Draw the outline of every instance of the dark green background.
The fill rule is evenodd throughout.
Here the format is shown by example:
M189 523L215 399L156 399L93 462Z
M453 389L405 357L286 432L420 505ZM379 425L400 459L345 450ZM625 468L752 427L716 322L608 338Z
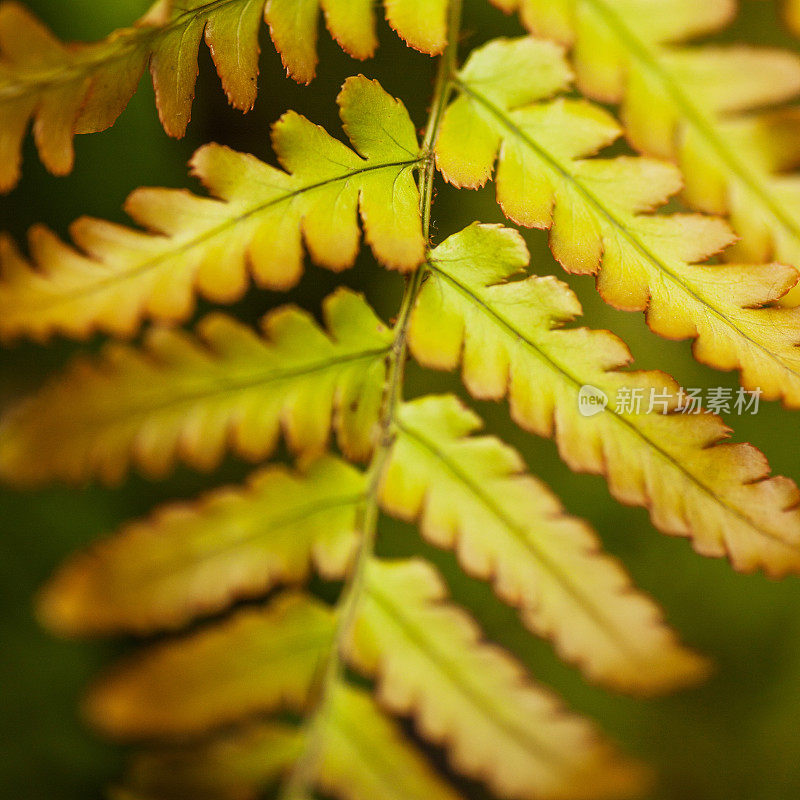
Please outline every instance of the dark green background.
M696 557L688 543L655 533L643 510L622 507L611 499L602 479L572 475L559 461L554 446L512 428L504 404L479 407L491 429L520 447L532 468L558 491L569 510L593 521L609 550L621 555L638 584L658 599L685 640L713 658L717 673L703 688L643 703L588 687L576 672L559 663L548 646L522 631L514 613L495 601L485 586L462 578L449 554L431 553L447 573L455 596L473 609L492 638L518 652L536 676L562 693L572 706L599 720L628 750L653 764L661 778L651 800L788 800L800 796L800 618L800 584L795 578L777 584L761 577L735 575L727 564ZM31 612L35 590L68 552L165 500L187 496L216 483L241 479L248 469L231 459L215 477L199 476L184 470L166 484L153 484L135 477L120 490L58 488L34 493L0 492L0 796L15 800L86 800L102 796L102 785L119 772L119 754L82 728L77 710L81 689L118 645L57 642L38 628ZM362 65L352 61L322 36L320 77L307 89L288 81L265 35L260 95L255 111L245 117L227 107L206 51L202 53L198 95L187 139L169 140L158 125L150 84L146 82L112 131L77 140L77 170L65 180L47 176L27 142L24 180L13 194L0 200L0 224L20 238L29 225L42 220L63 233L71 220L85 213L123 221L120 208L126 194L138 185L196 186L185 177L184 164L196 146L212 139L268 158L268 126L291 106L339 134L334 97L344 77L362 71L403 99L422 128L433 74L431 60L407 50L384 26L379 58ZM712 372L693 363L687 343L669 343L650 334L640 316L617 313L600 303L589 279L571 281L584 302L588 325L612 328L629 342L640 367L663 367L688 386L736 386L735 376ZM146 0L36 0L27 4L63 38L94 39L136 18L146 7ZM739 439L753 441L766 451L776 471L798 479L798 417L769 404L755 417L732 419ZM77 347L57 341L47 348L24 344L0 353L0 406L37 385ZM474 220L501 221L490 190L471 194L441 187L434 213L437 240ZM772 3L745 1L743 15L727 38L797 46L781 33ZM399 284L364 257L346 280L364 291L387 318L396 310ZM485 0L467 0L466 48L499 33L518 34L517 24L490 8ZM314 307L335 282L332 275L312 268L291 298ZM408 552L422 548L413 529L388 523L382 548L387 553ZM411 369L409 394L456 387L451 378ZM254 291L235 311L252 321L285 297ZM542 234L528 235L537 272L563 274L548 253Z

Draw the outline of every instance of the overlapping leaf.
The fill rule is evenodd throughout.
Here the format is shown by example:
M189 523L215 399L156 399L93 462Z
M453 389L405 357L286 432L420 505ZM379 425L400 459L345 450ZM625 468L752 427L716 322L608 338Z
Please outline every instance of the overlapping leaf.
M798 280L794 268L775 264L756 266L698 264L732 242L731 232L721 220L690 214L654 215L647 212L663 203L681 184L676 168L648 158L584 158L613 141L620 132L609 114L581 100L562 99L535 103L565 87L569 73L556 45L525 39L493 42L473 54L458 77L461 94L448 111L437 146L437 164L447 179L459 186L478 186L488 179L500 151L496 177L498 200L506 215L518 224L550 229L553 254L569 272L597 274L598 290L611 305L631 310L646 309L649 326L668 338L695 337L695 355L703 362L724 369L739 368L744 387L761 390L765 398L781 398L791 407L800 407L800 310L765 307L784 295Z
M342 684L336 689L324 729L325 747L320 766L318 782L331 795L349 800L380 798L387 800L457 800L458 796L430 767L403 735L398 725L385 716L371 697L362 690ZM135 759L128 775L128 784L132 793L160 800L183 800L188 794L196 800L234 800L258 796L258 791L278 780L297 758L302 748L302 731L295 727L275 722L249 724L222 738L202 745L145 752Z
M300 476L280 467L267 467L253 476L244 490L219 490L192 504L169 505L149 519L128 524L115 535L74 556L50 581L39 603L40 616L50 629L71 635L123 632L148 633L187 624L200 615L222 611L235 600L264 594L277 583L300 582L308 577L312 562L320 574L330 579L344 577L356 543L356 511L366 492L364 475L329 455L313 463Z
M228 725L250 715L305 707L320 661L332 645L335 627L333 613L328 607L303 594L283 595L266 608L241 610L223 622L194 634L185 640L174 640L140 652L121 664L94 687L87 698L86 711L95 726L112 736L122 738L183 738L199 734L215 727Z
M751 445L723 443L729 432L720 418L708 413L676 413L681 400L678 384L661 372L628 372L620 369L631 361L625 344L608 332L561 328L580 313L580 304L567 287L551 277L510 281L525 268L529 258L521 236L507 229L475 225L443 242L431 255L431 272L412 320L411 343L414 354L424 365L451 370L462 362L465 385L477 397L498 398L508 394L515 420L532 431L556 438L562 457L573 469L606 475L613 494L621 501L648 507L654 524L666 532L691 537L696 550L707 555L728 556L736 568L747 571L759 568L774 576L800 572L800 492L791 480L770 476L766 458ZM579 394L582 387L609 401L605 411L589 416L579 413ZM624 400L637 395L645 401L637 406Z
M510 798L604 798L629 796L639 788L639 770L622 761L608 744L598 739L591 726L566 712L550 694L528 680L521 666L502 650L482 642L476 625L463 611L446 603L443 583L433 568L421 560L392 562L372 561L368 572L366 596L356 626L351 655L359 668L377 676L381 700L395 712L414 715L420 734L446 747L453 768L484 781L500 796Z
M381 698L393 712L415 715L421 734L447 747L453 766L490 784L500 796L511 798L605 798L629 796L640 784L640 770L621 760L612 747L600 739L589 724L567 713L549 693L529 681L522 667L500 649L481 642L478 628L463 612L446 603L443 582L432 567L421 561L380 562L369 562L352 639L347 643L346 654L357 668L377 678ZM105 732L120 738L182 740L232 725L251 716L285 710L307 712L325 655L335 643L334 611L308 597L288 593L262 609L247 609L184 639L157 645L122 663L94 687L87 700L88 716ZM401 797L454 797L407 748L392 725L379 717L370 701L341 686L335 689L333 701L319 708L323 749L321 784L338 795L366 800L379 796L395 797L385 780L392 775ZM170 751L145 758L134 773L134 783L156 785L176 778L185 792L184 776L206 790L210 781L215 793L263 782L287 765L281 758L253 763L264 743L277 743L287 760L297 755L296 744L285 727L250 728L230 742L177 753L177 770L165 775ZM213 768L194 774L201 754L212 759ZM363 761L357 775L348 765L360 755ZM217 746L234 756L220 764ZM375 749L374 736L389 749ZM385 765L376 772L372 761Z
M299 280L303 266L303 239L314 262L337 271L353 265L359 248L359 207L367 239L377 259L389 267L409 271L425 257L414 170L419 158L415 128L402 104L365 77L348 78L338 98L343 124L355 152L300 115L288 111L273 127L273 146L286 172L216 144L201 148L193 157L192 168L214 197L206 198L175 190L143 188L129 197L126 210L147 231L81 218L72 228L75 250L41 227L31 230L30 242L33 264L23 258L9 239L0 237L0 338L27 335L42 339L56 332L81 337L98 328L120 336L134 332L144 314L160 320L184 320L191 312L196 292L221 303L235 300L245 292L251 274L261 286L286 290Z
M703 677L704 662L680 646L651 601L635 591L622 566L600 552L600 543L586 522L567 516L554 495L526 470L520 455L493 437L471 437L481 421L452 397L430 397L404 405L400 412L398 437L382 490L383 505L393 513L410 520L419 519L424 535L435 544L455 549L466 571L492 581L500 597L519 608L525 623L535 631L554 640L562 658L579 663L590 677L622 690L645 694L663 691Z
M523 20L532 31L573 44L578 83L582 92L608 102L621 102L626 132L634 146L650 154L673 158L681 165L686 183L684 196L695 208L716 213L730 212L733 226L742 241L731 252L730 258L763 261L773 258L800 267L800 187L798 176L781 174L785 168L797 166L800 127L792 114L781 123L791 125L793 135L776 140L763 135L763 125L769 126L771 114L763 117L760 109L800 94L800 60L795 53L751 46L710 46L678 47L675 43L720 30L731 20L736 10L735 0L709 0L700 4L686 0L547 0L492 0L509 11L519 6ZM786 302L795 305L800 296L795 290Z
M231 105L246 112L252 108L256 99L259 68L259 31L265 14L276 45L292 78L307 83L315 76L318 15L322 7L330 32L348 53L362 59L372 55L377 45L374 16L370 0L184 0L180 3L159 0L137 25L116 31L100 42L89 44L62 44L18 2L6 0L0 10L0 192L13 188L19 178L21 143L31 120L41 159L52 172L63 175L71 170L74 162L73 135L101 131L112 125L130 100L148 63L151 71L159 113L164 128L171 136L183 136L190 119L198 68L198 52L202 39L206 40ZM445 41L446 0L385 0L387 20L412 47L433 54L442 51Z
M147 475L164 475L179 458L203 470L215 467L228 447L255 461L273 452L282 428L291 449L305 455L323 451L333 425L343 450L356 459L368 456L382 394L385 356L392 337L360 295L341 289L327 299L323 308L330 335L319 328L309 313L291 306L278 309L264 317L264 338L227 316L214 314L199 323L197 337L177 329L159 328L149 331L142 349L111 342L99 359L81 358L34 396L9 412L0 426L0 475L17 483L30 484L53 478L81 481L97 475L108 482L119 481L133 460Z

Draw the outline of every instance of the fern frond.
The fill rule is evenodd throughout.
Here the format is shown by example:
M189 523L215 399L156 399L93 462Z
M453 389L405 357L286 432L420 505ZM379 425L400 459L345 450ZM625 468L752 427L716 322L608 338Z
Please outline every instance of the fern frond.
M97 728L116 738L183 738L233 723L246 716L286 709L299 710L305 707L319 662L332 643L335 629L333 613L327 606L307 596L286 593L265 608L239 611L221 623L186 638L152 646L121 663L92 688L86 699L86 714Z
M580 91L606 102L621 103L627 136L636 148L656 156L672 158L680 164L686 182L684 196L693 207L714 213L729 213L741 241L731 252L731 258L762 262L772 258L800 267L800 199L797 176L784 176L772 156L773 144L751 134L764 107L790 99L800 94L800 58L793 52L747 46L711 46L677 47L676 43L725 28L736 12L735 0L693 3L688 0L558 0L492 0L508 10L518 6L529 30L574 45L574 59ZM798 135L789 147L796 164ZM796 303L800 297L796 290L786 302Z
M348 79L337 99L345 128L355 152L303 117L289 111L272 128L273 147L286 172L216 144L203 147L193 156L192 169L215 198L199 197L183 191L141 188L128 199L126 210L145 231L91 219L80 219L71 227L76 250L42 228L33 228L30 239L33 264L23 258L8 238L0 238L0 337L31 336L42 339L56 332L83 338L96 328L121 336L133 333L144 315L171 322L188 318L197 292L216 302L231 302L244 294L251 274L261 286L286 290L299 280L303 267L303 240L314 262L337 271L353 265L359 249L359 208L367 239L377 259L388 267L409 271L425 258L417 188L413 174L419 151L415 129L403 105L385 93L378 83L360 76Z
M776 264L758 266L697 264L734 241L723 221L694 214L654 215L647 212L661 204L680 187L680 177L674 166L644 158L584 158L616 139L620 130L606 112L579 99L534 103L565 86L566 68L557 46L531 39L510 41L496 41L473 53L458 78L462 94L448 110L437 146L437 164L447 179L458 186L478 186L487 180L500 151L496 177L498 200L505 214L517 224L549 229L553 253L568 272L596 274L598 289L607 303L629 310L647 310L647 322L654 331L669 338L694 338L696 358L720 369L739 368L743 387L761 390L765 398L782 398L787 405L800 408L800 310L765 307L785 294L797 281L797 270ZM518 76L532 74L538 77L523 84ZM549 67L535 71L542 62Z
M556 437L562 458L575 470L606 475L612 493L623 502L648 507L654 524L667 533L692 537L694 548L705 555L728 556L736 568L747 572L760 567L773 576L800 572L800 492L790 479L770 476L765 456L751 445L722 443L730 432L719 417L708 413L675 413L680 401L679 386L664 373L622 371L632 358L626 346L610 332L561 328L581 313L580 305L568 287L551 277L509 281L524 270L530 257L518 233L497 227L474 225L440 244L430 258L431 275L423 290L411 325L411 350L423 365L450 370L462 363L464 383L475 397L498 398L508 394L515 421L540 435ZM587 417L579 413L578 394L585 385L602 392L609 402L604 412ZM627 390L663 398L666 414L626 407L619 401Z
M525 624L539 634L553 639L562 658L579 664L589 677L624 691L642 694L661 692L701 678L706 670L703 661L682 647L662 619L657 606L636 591L621 565L601 553L601 545L587 524L568 515L545 486L527 472L519 454L493 437L470 437L481 425L480 419L452 397L428 397L402 406L398 422L398 438L382 489L382 504L392 513L409 520L419 519L423 534L435 544L456 550L463 569L479 577L492 580L499 596L520 609Z
M39 601L39 616L51 630L72 636L132 632L142 634L185 625L198 616L220 612L237 599L263 595L277 583L298 583L308 578L312 562L318 573L329 579L344 577L356 544L356 511L366 492L364 475L341 461L327 455L312 464L299 475L280 467L268 467L253 475L244 490L217 490L194 504L167 505L148 520L126 524L120 532L84 551L65 564L48 584Z
M397 724L388 718L365 691L339 683L325 722L325 748L322 754L318 781L323 790L346 800L377 798L384 800L458 800L459 795L437 776L426 761L407 740ZM298 757L302 744L302 730L276 722L250 723L210 743L179 748L152 750L136 756L128 772L127 786L135 796L168 800L184 800L188 794L195 800L235 800L259 796L258 792L277 780Z
M511 798L604 798L628 796L641 781L640 770L622 760L588 723L567 713L549 693L529 681L522 667L501 650L481 642L477 627L464 612L446 603L444 585L434 568L420 560L385 562L369 559L352 638L345 642L347 657L359 671L377 679L381 698L393 712L415 715L421 734L446 747L454 767L486 782L501 796ZM334 612L308 597L288 593L262 609L239 611L221 622L184 638L152 647L122 663L94 687L87 700L88 715L102 731L119 738L182 740L229 726L254 715L286 710L304 712L316 684L319 667L335 640ZM320 722L326 729L321 739L327 749L341 744L328 728L332 717L377 726L377 734L384 739L392 729L365 716L363 701L345 710L336 701L326 705ZM372 797L369 773L351 779L358 798ZM369 742L373 727L363 727L363 742ZM322 785L340 788L333 774Z
M69 173L74 164L73 135L96 132L112 126L134 93L145 68L150 67L160 119L168 135L183 137L190 119L198 68L198 50L205 38L230 104L244 112L251 110L255 102L259 69L259 29L266 14L274 41L292 78L306 84L315 76L317 27L320 9L324 9L329 31L348 53L362 59L372 55L377 45L371 0L216 0L184 0L181 4L159 0L138 24L112 32L105 40L92 44L63 44L19 3L7 0L0 7L0 191L8 191L19 181L22 141L31 120L40 156L49 170L58 175ZM387 19L400 36L417 49L434 55L445 45L446 0L385 0Z
M429 398L402 406L398 423L397 439L382 488L382 507L407 520L421 519L422 532L435 544L456 549L463 566L483 579L492 579L500 597L520 608L525 623L534 631L554 639L563 658L578 662L591 678L633 693L655 693L699 679L706 670L703 661L680 646L653 603L635 591L621 566L600 553L600 544L587 524L566 516L555 497L525 469L520 455L494 438L470 438L481 422L453 398ZM132 523L110 538L71 559L54 577L39 600L40 617L54 630L71 635L107 634L123 631L144 633L182 626L199 616L224 610L235 598L258 596L276 584L305 580L312 562L326 578L343 578L355 545L356 513L366 493L366 477L336 459L325 457L296 477L282 468L268 468L256 474L245 491L222 490L205 497L195 506L168 506L146 521Z
M148 331L143 349L110 342L99 359L79 358L65 374L7 413L0 425L0 475L19 484L36 484L54 477L79 482L95 476L112 483L120 480L132 462L151 477L166 474L178 458L203 470L216 466L228 447L251 460L263 459L274 450L282 428L291 449L304 455L322 452L334 426L341 449L356 460L368 457L382 393L386 356L392 337L361 296L342 288L326 299L323 308L329 335L319 328L309 313L290 306L274 310L263 319L263 337L227 316L212 313L199 324L196 336L177 329L157 328Z
M476 625L463 611L445 602L444 585L432 566L420 560L370 563L365 600L357 621L350 656L359 669L377 677L380 700L395 712L414 715L420 735L446 747L453 768L485 782L500 796L510 798L599 798L627 796L638 788L641 776L637 768L620 760L608 744L599 740L589 723L568 714L549 693L528 681L521 666L502 650L482 642Z

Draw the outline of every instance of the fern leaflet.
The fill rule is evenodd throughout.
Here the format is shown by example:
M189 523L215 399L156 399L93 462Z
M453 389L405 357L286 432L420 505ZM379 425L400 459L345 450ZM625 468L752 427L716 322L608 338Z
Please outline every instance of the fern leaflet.
M303 267L303 239L314 261L336 271L352 266L359 248L358 216L360 208L368 240L379 262L407 272L425 257L418 206L419 196L412 172L420 159L415 129L404 107L373 81L361 77L348 79L338 98L345 129L357 153L296 113L288 112L273 127L273 144L286 173L251 157L211 144L196 152L191 166L215 198L201 198L183 191L141 188L128 199L127 211L147 232L90 219L81 219L71 228L77 251L40 227L30 231L34 265L24 260L8 238L0 238L0 337L28 335L43 339L56 331L81 338L96 328L122 336L133 333L144 315L173 322L190 316L196 291L217 302L232 302L246 291L250 273L262 287L287 290L299 280Z
M664 336L694 339L697 358L719 368L739 368L743 385L800 408L799 309L785 308L798 275L792 266L702 263L732 244L734 235L721 218L653 213L681 188L678 169L652 157L594 157L621 134L611 114L583 99L565 97L572 75L560 45L530 38L489 42L457 69L462 0L384 0L387 19L411 45L442 56L422 145L405 106L363 75L346 80L338 101L350 148L292 111L272 128L279 169L213 144L198 151L192 162L210 197L162 189L140 189L127 202L137 229L86 219L73 226L74 247L34 227L28 259L9 238L0 239L0 338L134 334L147 319L175 323L189 318L197 296L231 303L255 283L287 290L300 280L305 256L332 271L351 267L360 249L360 224L378 264L406 273L398 317L386 326L361 296L341 287L323 302L324 325L292 305L268 313L258 334L222 313L205 317L193 333L161 324L146 330L141 344L108 344L99 356L81 359L0 421L0 476L24 486L59 479L120 481L132 466L159 478L180 462L211 470L228 450L256 462L273 456L282 435L294 465L261 465L244 487L212 491L193 505L173 503L75 555L40 595L39 617L62 635L159 635L116 665L88 693L86 712L99 731L139 746L117 800L243 800L280 785L281 800L310 800L315 790L348 800L458 800L458 793L394 719L412 720L419 738L442 750L450 767L508 800L620 800L642 793L647 775L531 677L514 656L486 641L467 611L452 604L443 576L422 558L387 560L378 545L383 512L416 524L425 540L453 552L464 572L490 582L497 595L592 681L632 694L653 695L703 678L708 664L683 644L585 522L570 515L512 447L479 432L482 421L452 394L405 398L408 355L425 367L460 370L468 392L478 399L508 399L513 418L526 430L553 437L570 468L603 475L620 501L645 506L660 530L689 538L696 550L772 576L800 573L800 491L789 479L774 476L754 446L726 442L730 430L709 411L681 414L679 384L661 372L630 371L631 353L612 333L571 326L582 311L573 292L553 277L530 276L528 250L516 230L476 223L432 246L435 172L457 186L482 187L496 170L497 198L506 216L521 225L549 229L552 252L569 272L595 274L602 297L619 308L646 310L651 328ZM779 191L775 170L795 153L789 139L796 111L725 118L800 89L799 62L781 53L666 46L717 28L732 8L728 0L646 3L641 0L493 0L537 30L573 44L579 86L597 99L626 102L627 131L636 145L689 166L709 149L717 160L693 172L686 197L704 210L759 210L742 246L760 257L787 242L765 193ZM376 48L375 16L368 0L160 0L139 24L95 45L64 47L15 3L0 4L1 189L17 180L19 145L30 119L47 165L61 173L71 167L72 134L111 125L149 63L166 130L182 134L191 109L200 43L205 36L231 103L247 110L255 102L259 30L265 15L288 70L302 82L314 76L319 17L345 49L363 59ZM597 414L581 414L578 398L587 389L604 402ZM654 94L666 98L648 128L641 113ZM635 392L652 397L644 412L620 401ZM697 114L684 94L694 85L708 110ZM742 163L725 155L735 142L744 142Z
M529 681L521 667L508 654L480 642L477 628L464 612L445 603L443 582L431 566L419 561L382 562L371 558L352 640L347 645L347 657L361 672L377 678L381 700L394 711L415 716L420 734L445 746L455 767L489 783L501 796L525 798L572 796L585 785L593 787L587 797L621 797L640 782L639 769L620 760L608 744L597 739L591 725L566 713L552 695ZM181 641L155 646L120 665L90 692L87 707L92 720L110 735L125 738L166 738L178 742L246 715L279 709L301 711L312 701L315 669L335 632L332 614L312 599L289 593L264 610L239 612L225 621ZM332 745L328 729L339 713L337 699L343 689L338 681L320 719L326 748ZM370 796L354 791L354 798Z
M321 758L319 782L324 791L347 800L358 800L363 797L384 797L388 800L458 800L459 796L432 769L407 741L398 725L386 717L368 693L345 684L339 684L325 726L325 749ZM211 742L146 752L137 757L129 770L128 783L137 798L154 796L168 800L182 800L188 791L197 800L226 800L254 796L278 780L298 757L303 740L302 731L295 727L277 722L254 723Z
M126 525L118 534L75 556L48 585L39 602L39 616L52 629L71 636L132 632L144 634L183 626L199 616L224 611L234 600L260 596L276 585L301 582L308 578L313 563L317 573L329 579L344 578L356 546L356 512L366 493L365 477L352 467L328 455L312 463L298 476L278 466L264 468L252 476L244 490L217 490L195 505L170 505L147 520Z
M629 310L647 309L647 322L654 331L669 338L694 337L696 358L721 369L740 368L742 384L749 389L759 388L767 398L780 398L793 407L800 407L800 311L765 307L784 295L797 282L797 270L784 265L741 266L697 265L734 241L729 229L721 220L697 215L653 215L646 212L662 203L680 187L680 175L670 165L645 158L588 159L583 158L615 140L620 133L614 120L597 107L578 99L536 103L564 86L568 72L556 46L530 39L493 42L472 54L457 78L462 94L448 110L437 145L437 165L448 180L458 186L477 186L488 180L500 147L496 179L498 200L506 216L521 225L551 229L550 244L555 256L570 273L597 274L598 289L607 303ZM519 76L532 72L541 78L534 82L521 83Z
M620 103L627 136L635 147L657 156L674 158L680 165L686 182L684 197L693 207L714 213L730 212L733 227L742 240L730 253L730 258L762 262L772 258L800 267L800 197L795 176L781 175L786 165L796 165L798 129L796 115L777 113L781 124L790 126L792 133L777 140L763 132L775 121L771 114L761 114L763 107L791 99L800 94L800 58L788 51L742 46L677 47L675 43L722 29L735 16L735 0L710 0L701 4L683 0L665 0L659 3L637 0L491 0L508 11L519 8L525 24L535 33L573 44L578 84L583 92L606 102ZM784 302L797 305L797 290Z
M727 555L739 570L762 568L774 576L800 571L800 492L791 480L770 475L764 456L750 445L720 443L730 432L716 415L673 414L680 401L679 388L670 377L658 372L627 372L620 369L630 362L630 353L621 341L608 332L561 328L580 313L580 304L568 288L551 277L509 281L526 267L529 258L521 236L506 229L475 225L443 242L431 255L431 278L423 289L411 327L411 351L426 366L451 369L462 363L464 381L471 394L487 399L509 395L514 420L540 435L557 437L561 456L572 469L606 475L612 492L620 501L649 507L653 523L667 533L691 536L695 549L706 555ZM626 408L617 400L623 391L651 389L664 400L667 414ZM587 384L603 392L609 403L605 412L587 418L578 412L578 392Z
M565 515L558 502L540 482L525 473L521 456L494 438L468 436L481 424L477 417L450 397L429 397L404 405L398 417L398 437L382 490L383 504L389 511L407 519L419 518L423 534L435 544L456 549L465 571L483 578L491 578L500 597L520 608L524 622L535 631L554 640L562 658L579 663L591 678L633 693L654 693L695 680L705 672L702 661L679 646L655 607L634 589L621 567L600 553L599 544L586 524Z
M272 36L291 77L306 84L315 76L317 19L322 6L331 35L355 58L371 57L377 45L371 3L358 0L185 0L178 5L171 0L159 0L135 26L116 31L100 42L87 45L63 45L22 6L12 0L0 4L0 118L4 135L0 139L0 191L8 191L19 181L22 140L31 119L42 162L55 174L69 173L74 165L73 134L98 132L112 126L132 96L149 63L160 117L167 134L182 137L189 123L198 72L198 49L205 38L231 105L246 112L254 106L257 90L259 45L258 36L263 17L269 22ZM435 55L445 45L446 1L386 0L386 17L394 29L412 46Z
M389 333L360 296L341 289L327 299L325 309L330 336L321 331L307 312L289 306L275 310L263 320L264 338L222 314L211 315L200 323L197 338L169 328L155 328L147 335L144 353L120 344L109 344L99 361L77 360L65 375L7 414L0 438L0 472L10 480L30 484L53 478L81 481L97 475L112 483L121 480L131 460L152 477L167 474L178 457L203 470L215 467L228 447L255 461L273 453L282 428L292 450L309 455L324 450L333 424L343 451L355 458L368 458L381 399L385 357L391 343ZM58 449L51 446L54 435L62 443Z

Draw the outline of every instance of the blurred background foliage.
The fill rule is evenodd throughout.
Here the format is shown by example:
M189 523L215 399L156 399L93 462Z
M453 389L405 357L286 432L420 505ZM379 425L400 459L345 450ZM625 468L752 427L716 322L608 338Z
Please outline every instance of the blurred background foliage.
M639 586L653 594L686 641L715 660L716 675L702 688L642 703L587 686L577 672L560 664L548 645L529 636L485 586L462 576L451 556L427 549L410 527L386 522L381 547L387 555L423 550L445 570L454 595L482 621L489 637L517 652L538 678L562 693L573 707L599 720L628 750L653 764L659 778L649 800L789 800L800 796L800 580L775 583L758 576L736 575L727 564L695 556L687 542L656 534L643 510L623 507L611 499L603 479L572 475L559 460L554 445L519 431L509 421L505 404L479 405L491 431L516 444L534 470L554 487L570 511L587 518L597 527L607 548L622 558ZM166 500L191 496L210 486L242 479L249 467L231 459L212 477L181 470L169 481L156 485L136 476L115 490L94 486L22 493L0 488L0 797L16 800L89 800L103 796L103 786L120 773L120 752L95 738L80 722L80 691L112 653L126 644L64 642L51 638L36 625L32 605L37 589L67 553ZM403 99L422 128L434 70L431 60L406 49L384 24L378 58L362 65L348 58L322 34L320 75L309 89L289 82L264 32L260 92L255 111L245 116L228 108L207 52L201 52L201 73L189 136L180 142L167 138L158 124L150 85L147 79L113 130L77 140L77 170L65 179L47 175L27 142L23 181L11 196L0 198L0 225L21 239L28 226L41 220L63 234L72 220L84 213L124 222L121 206L126 194L138 185L192 186L184 166L195 147L212 139L269 160L268 126L291 107L340 135L334 98L345 76L359 72L378 78L389 91ZM665 369L686 386L737 386L734 375L709 371L692 360L688 343L669 343L649 333L641 316L616 312L601 303L589 278L569 280L584 303L587 325L612 329L632 347L638 367ZM148 0L28 0L27 4L62 38L92 40L134 20L146 9ZM753 441L767 453L775 470L800 480L798 417L773 404L762 405L758 415L730 419L739 440ZM20 344L0 352L0 407L39 385L46 375L64 363L79 346L58 340L47 347ZM469 194L440 186L434 212L437 241L474 220L501 222L491 189ZM772 2L743 0L740 18L720 39L797 47L783 31ZM396 311L400 285L365 256L344 280L363 291L387 319ZM497 35L518 35L520 28L482 0L467 0L465 48ZM331 274L312 268L289 299L315 309L337 280ZM409 395L429 390L460 391L453 377L409 369ZM252 322L287 296L254 291L231 311ZM535 271L565 276L548 252L543 234L528 233ZM99 338L80 347L97 348Z

